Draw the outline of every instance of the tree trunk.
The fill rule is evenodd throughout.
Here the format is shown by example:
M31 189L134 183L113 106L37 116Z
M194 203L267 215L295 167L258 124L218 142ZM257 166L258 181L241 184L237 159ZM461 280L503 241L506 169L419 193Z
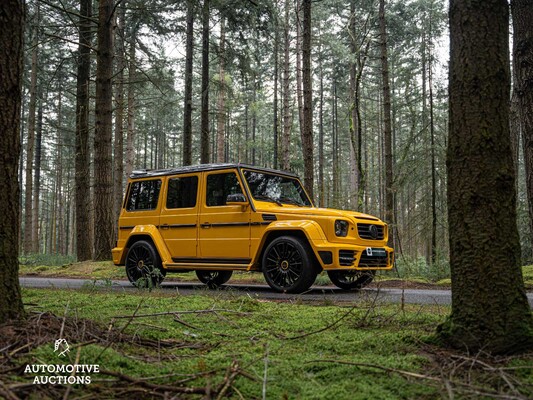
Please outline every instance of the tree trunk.
M318 203L319 207L325 207L325 202L324 195L325 197L324 178L324 75L322 59L322 53L319 58L319 72L320 76L319 103L319 142L318 147L319 153L318 158L318 180L319 178L318 187L319 194L318 197Z
M28 115L28 124L26 150L25 188L24 213L24 239L23 244L25 253L30 253L33 249L32 237L33 233L32 218L32 197L33 187L32 174L34 153L36 116L37 90L37 80L39 36L39 28L40 12L39 3L37 3L36 17L37 23L33 30L32 51L30 86L30 95Z
M90 169L89 160L90 156L89 139L89 101L90 65L91 22L87 18L91 16L92 0L80 0L80 29L78 53L76 111L75 178L76 240L76 250L78 262L92 259L92 235L90 227L89 201L90 197Z
M278 61L279 45L279 41L278 18L276 13L276 20L274 28L275 29L274 48L274 87L273 110L273 165L274 169L278 169L278 142L279 132L278 109L278 76L279 72Z
M290 91L289 71L290 61L290 38L289 23L290 25L289 16L289 0L285 0L284 41L284 51L283 74L283 86L282 90L283 104L283 125L282 148L282 156L281 169L286 170L290 170L290 150L291 128Z
M194 4L192 0L188 0L187 3L186 30L186 55L185 66L184 89L184 105L183 128L183 165L192 165L192 85L193 63L193 57L194 33L193 29L194 19Z
M113 178L114 202L113 224L114 228L114 235L118 235L118 219L121 211L123 198L124 151L124 70L126 67L124 42L125 6L124 3L119 10L117 32L117 49L116 53L117 57L116 67L117 71L116 74L117 78L116 93L115 99L116 103L115 126L115 137L113 150L114 172Z
M21 146L20 141L20 119L23 64L24 12L24 3L18 0L3 0L0 6L0 133L0 188L0 215L0 237L2 241L0 248L0 323L23 317L24 311L18 277L18 243L20 226L19 221L19 188L17 172Z
M209 129L209 38L210 34L209 27L209 0L204 0L202 11L203 26L202 31L202 68L201 89L202 93L201 106L201 164L209 163L209 138L210 134Z
M391 114L391 96L388 67L387 42L387 36L385 14L385 0L380 0L379 9L380 43L380 50L382 73L383 97L383 110L384 114L383 121L384 152L385 164L385 220L389 225L389 245L393 245L394 230L393 232L395 222L394 217L393 171L392 154L392 137Z
M217 127L217 162L222 163L225 161L225 88L225 17L222 16L220 24L220 34L219 57L219 85L218 104Z
M110 172L112 168L112 87L113 65L113 20L114 0L100 0L99 9L98 46L96 80L95 127L95 141L94 150L95 154L94 167L95 180L94 185L94 198L95 220L94 234L95 242L94 260L109 260L111 256L111 249L113 245L113 197L112 176Z
M313 110L312 97L311 51L311 0L303 0L303 38L302 42L303 80L303 120L302 143L304 163L304 184L307 192L311 199L314 199L314 157L313 134L313 121L312 114Z
M137 32L135 27L132 27L130 33L128 75L128 86L127 101L128 105L127 118L127 132L126 155L126 176L130 176L133 170L135 159L134 145L135 137L135 90L136 68L135 61L136 63L136 36Z
M448 319L438 330L442 339L450 345L465 349L474 354L479 351L495 354L523 351L533 346L533 320L524 288L521 270L519 237L516 222L516 196L510 146L509 123L509 65L508 32L509 14L507 0L474 0L469 2L450 0L450 47L451 53L449 95L450 106L447 162L448 182L448 210L451 276L452 280L452 312Z
M526 181L526 189L528 198L530 230L533 236L533 30L531 19L533 16L533 0L512 0L511 3L513 26L513 61L516 86L514 92L516 96L519 119L519 128L522 132L522 136Z
M43 120L43 112L42 99L40 99L37 118L37 124L35 146L35 159L33 184L32 226L33 228L32 237L33 246L32 251L34 253L39 253L40 249L39 236L39 219L40 197L41 163L42 138Z

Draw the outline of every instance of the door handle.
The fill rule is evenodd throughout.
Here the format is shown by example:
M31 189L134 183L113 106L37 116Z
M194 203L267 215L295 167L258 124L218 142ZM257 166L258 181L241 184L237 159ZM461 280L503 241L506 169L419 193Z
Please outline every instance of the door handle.
M169 225L167 224L162 224L161 227L161 229L169 229Z
M200 225L202 228L206 228L206 229L211 227L211 224L208 222L206 222Z

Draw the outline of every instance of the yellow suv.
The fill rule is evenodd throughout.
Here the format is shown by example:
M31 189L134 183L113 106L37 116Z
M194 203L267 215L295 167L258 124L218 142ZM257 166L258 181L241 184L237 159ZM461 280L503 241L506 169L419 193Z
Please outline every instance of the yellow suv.
M217 287L227 282L234 271L262 271L268 284L276 291L294 293L304 292L313 284L318 273L325 269L334 285L347 290L360 288L371 282L376 270L387 270L393 267L393 249L386 246L388 235L387 225L376 217L356 212L314 207L297 176L292 173L240 164L206 164L172 169L134 171L130 178L118 224L118 245L112 250L114 264L124 266L131 283L147 282L158 285L168 272L195 271L200 281L211 287Z

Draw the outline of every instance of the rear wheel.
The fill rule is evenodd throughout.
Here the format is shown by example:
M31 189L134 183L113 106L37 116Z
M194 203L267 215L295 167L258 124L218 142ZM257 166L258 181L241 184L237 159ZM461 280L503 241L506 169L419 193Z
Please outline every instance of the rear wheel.
M129 280L132 284L138 287L150 288L158 286L163 280L165 278L166 272L162 267L160 258L154 246L149 242L141 240L134 243L129 249L127 253L125 264L126 273Z
M360 289L366 286L371 283L375 275L375 271L346 270L333 270L331 271L327 271L329 277L333 284L338 287L345 290L351 290Z
M262 269L266 280L270 287L279 292L300 293L309 289L316 279L317 273L314 267L312 258L308 244L300 238L288 236L283 236L273 240L266 248L262 260Z
M198 278L201 282L205 284L211 289L215 289L226 283L231 277L233 271L218 271L200 270L195 271Z

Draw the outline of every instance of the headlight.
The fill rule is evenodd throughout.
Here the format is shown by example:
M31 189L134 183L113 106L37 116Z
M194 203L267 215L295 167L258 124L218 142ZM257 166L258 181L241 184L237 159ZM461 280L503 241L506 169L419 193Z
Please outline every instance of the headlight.
M336 236L342 237L346 237L348 232L348 227L349 225L347 221L343 220L336 220L335 223L335 232Z

